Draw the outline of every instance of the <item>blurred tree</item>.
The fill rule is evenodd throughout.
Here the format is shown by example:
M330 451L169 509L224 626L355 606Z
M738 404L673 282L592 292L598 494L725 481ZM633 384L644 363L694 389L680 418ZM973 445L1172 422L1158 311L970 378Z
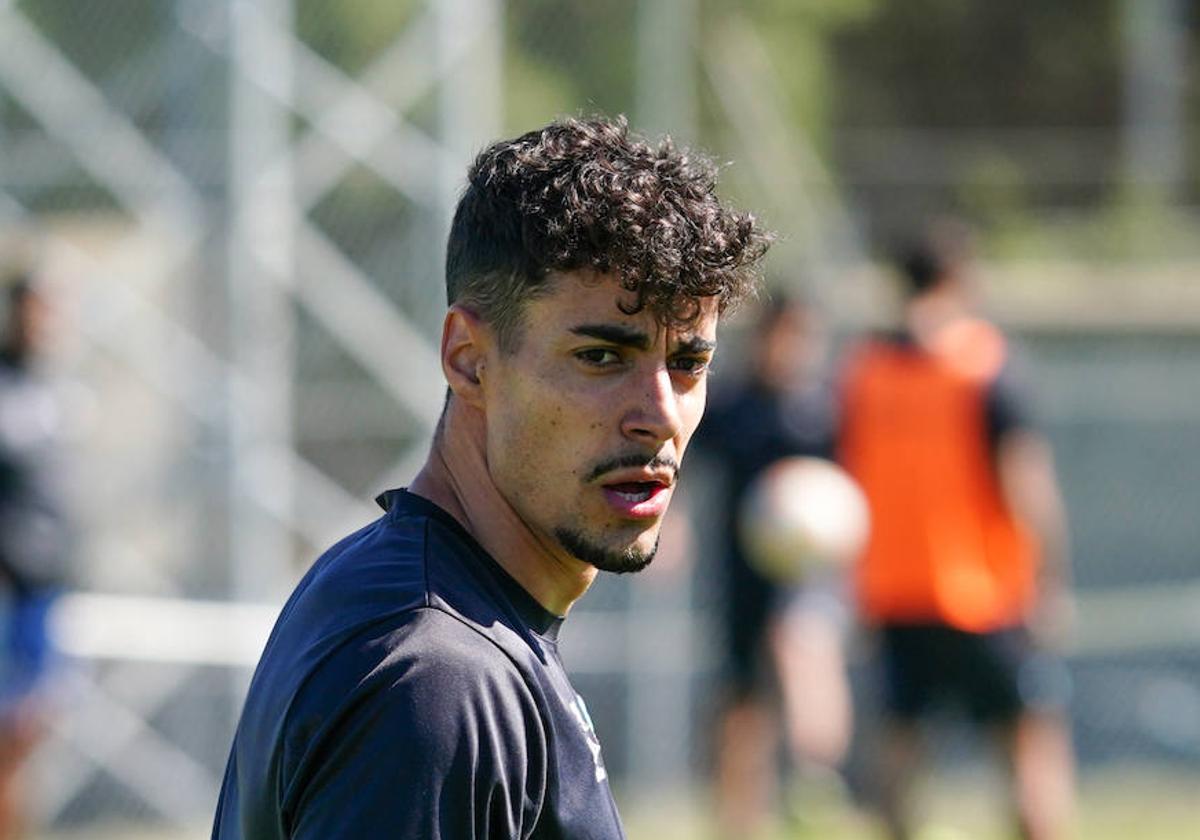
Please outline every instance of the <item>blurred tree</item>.
M956 0L910 0L884 3L879 13L834 35L835 73L834 164L854 186L853 202L871 221L876 239L885 241L914 217L937 211L982 212L979 221L995 223L998 210L1010 230L1030 227L1019 220L1042 208L1096 210L1124 201L1122 154L1124 55L1122 48L1123 0L1064 0L1050 4L1027 1L1005 4ZM1195 179L1196 154L1187 168ZM1181 33L1195 45L1195 31Z
M611 0L601 3L582 0L510 0L507 11L510 64L516 64L521 72L509 81L506 108L513 131L523 130L558 116L586 114L595 112L631 114L634 106L634 89L636 0ZM551 96L550 101L541 101L538 94Z
M375 55L391 44L396 36L426 4L424 0L375 0L350 4L329 3L325 0L295 0L295 24L297 32L310 47L348 74L355 74L365 67Z
M786 154L799 138L836 178L878 238L914 215L933 209L977 210L1013 221L1042 207L1090 211L1128 203L1137 192L1126 187L1123 162L1127 49L1123 37L1132 0L1062 0L1058 2L959 0L697 0L697 63L712 58L730 19L746 24L767 58L754 66L768 68L746 84L769 90L775 127L792 135L776 139ZM15 0L15 6L121 109L193 172L221 173L227 83L219 56L179 22L184 18L220 24L222 5L208 0L111 0L102 4L60 0ZM635 115L639 0L505 0L504 131L516 132L559 116L599 111ZM363 0L350 4L295 0L296 30L306 45L350 76L362 70L437 0ZM1179 1L1186 78L1182 84L1182 188L1170 193L1182 206L1200 199L1200 133L1193 129L1199 101L1197 4ZM753 157L729 129L731 115L701 80L698 144L725 158ZM339 191L338 204L349 216L367 216L378 204L378 186L351 180ZM432 132L438 127L438 95L432 90L405 111L410 123ZM741 166L727 178L744 203L759 205L763 186L745 182L747 166ZM5 126L13 133L28 121L19 105L4 105ZM168 57L173 71L155 72ZM58 196L50 183L40 192Z
M839 34L848 29L869 25L886 5L885 0L750 0L746 3L727 0L709 0L705 12L717 18L730 13L743 13L754 25L768 50L776 76L772 81L784 95L790 107L789 118L806 136L815 149L823 152L828 149L836 104L838 63L835 51Z
M148 0L119 0L102 4L80 3L69 0L22 0L16 4L21 12L70 56L75 64L92 79L100 80L134 54L138 53L160 30L164 20L171 15L170 4Z
M907 125L961 127L1113 126L1120 120L1119 0L1060 0L1054 3L1026 2L999 4L976 0L908 0L883 4L878 13L836 33L838 122L851 125Z

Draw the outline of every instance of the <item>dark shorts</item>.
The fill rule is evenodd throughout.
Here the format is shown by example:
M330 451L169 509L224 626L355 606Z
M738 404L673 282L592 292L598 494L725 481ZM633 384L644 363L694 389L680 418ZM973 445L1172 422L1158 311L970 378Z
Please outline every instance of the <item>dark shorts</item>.
M815 575L801 583L785 585L767 581L748 569L744 574L731 576L727 583L723 633L726 645L724 681L734 700L771 694L777 690L779 679L770 646L770 635L774 624L795 612L819 615L841 635L850 621L842 579L836 574L825 577Z
M900 720L918 720L943 705L959 705L977 724L1001 724L1011 722L1029 708L1062 708L1070 691L1065 669L1055 658L1035 649L1027 632L1020 627L979 634L939 625L894 625L881 628L881 654L884 673L886 711Z
M726 645L726 680L735 697L741 699L761 692L773 685L773 671L768 653L767 634L769 623L787 597L786 591L760 578L746 570L738 570L728 579L724 609L724 633Z

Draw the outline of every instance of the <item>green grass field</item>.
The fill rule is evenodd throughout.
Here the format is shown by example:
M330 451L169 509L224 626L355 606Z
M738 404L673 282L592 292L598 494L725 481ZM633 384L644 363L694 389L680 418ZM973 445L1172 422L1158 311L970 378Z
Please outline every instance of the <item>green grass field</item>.
M1086 774L1081 780L1078 823L1073 840L1200 840L1200 772L1171 771L1166 769L1127 768ZM987 780L968 775L965 779L934 778L928 786L928 822L919 840L1013 840L1000 823L1001 808L998 796L987 789ZM708 818L710 807L700 795L624 808L630 840L714 840L715 836ZM805 823L780 827L763 837L744 840L879 840L866 818L825 795L810 805ZM207 824L187 831L128 825L92 825L68 833L38 834L35 840L205 840L210 834Z
M1088 773L1080 779L1078 817L1072 840L1200 840L1200 772L1173 771L1165 769L1129 768ZM992 780L969 774L957 781L938 776L928 782L924 794L926 818L920 840L1013 840L1004 823L1003 801ZM700 800L626 808L630 840L716 840L709 818L711 806ZM781 825L757 840L879 840L870 819L843 803L824 797L811 804L805 819L792 825Z

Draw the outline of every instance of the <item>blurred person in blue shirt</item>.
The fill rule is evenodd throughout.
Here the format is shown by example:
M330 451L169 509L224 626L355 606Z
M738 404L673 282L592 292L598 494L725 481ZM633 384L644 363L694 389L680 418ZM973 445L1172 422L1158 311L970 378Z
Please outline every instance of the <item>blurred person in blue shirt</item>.
M40 372L38 361L49 334L50 306L32 278L22 274L4 286L3 332L0 336L0 840L19 836L24 821L21 779L23 767L42 730L43 711L39 692L52 657L46 624L50 606L62 586L73 539L64 504L61 438L62 414L51 385Z

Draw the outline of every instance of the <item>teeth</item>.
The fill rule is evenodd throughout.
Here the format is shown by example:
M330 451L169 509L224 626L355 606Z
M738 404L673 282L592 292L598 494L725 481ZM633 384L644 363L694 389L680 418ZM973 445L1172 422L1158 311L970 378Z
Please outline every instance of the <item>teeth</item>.
M636 503L647 500L651 494L649 490L644 491L632 492L616 491L617 495L624 500Z

